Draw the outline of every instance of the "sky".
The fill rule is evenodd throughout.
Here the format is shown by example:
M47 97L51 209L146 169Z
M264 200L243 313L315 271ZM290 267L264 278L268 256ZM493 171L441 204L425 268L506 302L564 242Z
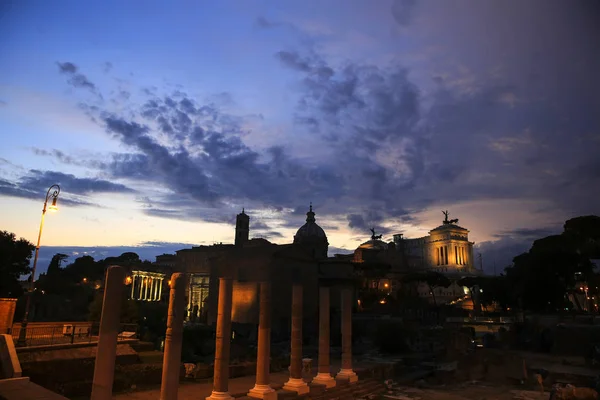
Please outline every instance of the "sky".
M53 184L60 184L59 213L46 215L38 270L43 272L55 251L101 258L133 250L145 259L195 245L233 242L235 216L243 207L251 218L251 237L264 237L276 243L291 243L312 201L318 222L327 232L331 253L351 251L369 238L371 226L389 240L395 232L418 238L442 223L444 209L470 232L487 272L499 271L537 238L561 232L566 218L600 213L600 8L594 0L477 0L180 1L5 1L0 4L0 227L35 243L46 189Z

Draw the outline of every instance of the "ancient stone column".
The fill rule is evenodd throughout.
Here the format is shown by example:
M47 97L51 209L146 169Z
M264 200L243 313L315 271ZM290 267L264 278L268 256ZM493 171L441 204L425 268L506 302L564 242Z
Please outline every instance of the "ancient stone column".
M153 297L153 301L157 301L158 299L158 292L159 284L160 280L157 278L155 279L154 280L154 286Z
M98 342L93 379L92 391L90 400L111 400L116 356L117 341L119 329L121 306L125 280L125 271L123 267L117 266L110 266L107 271Z
M358 378L356 374L352 369L352 311L353 295L351 287L343 287L341 290L341 315L342 345L342 363L341 368L336 377L338 379L342 379L347 380L351 383L357 382Z
M291 334L291 348L290 371L290 379L284 384L283 389L297 392L299 395L304 394L309 392L309 388L302 378L302 333L303 289L302 284L294 284L292 289Z
M270 386L270 347L271 325L271 283L266 281L260 283L260 305L258 335L257 364L256 381L254 388L249 391L248 396L255 398L277 400L277 394Z
M134 274L132 274L131 291L130 297L133 301L134 297L135 283L135 279L136 275Z
M163 282L163 278L161 278L159 282L160 282L159 285L158 300L161 301L162 299L162 290ZM185 299L185 296L184 297Z
M325 286L320 288L319 293L319 339L318 362L318 374L313 380L314 383L322 384L329 388L334 387L336 383L335 379L331 376L330 369L331 368L330 363L330 288Z
M141 300L143 295L143 290L144 278L143 276L139 276L140 280L139 289L138 300Z
M182 342L183 323L185 315L185 276L181 273L176 273L171 277L169 306L164 351L161 390L160 400L177 400L181 360Z
M218 310L216 332L216 341L213 384L213 389L212 393L206 400L221 399L234 399L228 392L229 363L231 332L231 317L232 303L233 281L231 278L220 278L219 287Z

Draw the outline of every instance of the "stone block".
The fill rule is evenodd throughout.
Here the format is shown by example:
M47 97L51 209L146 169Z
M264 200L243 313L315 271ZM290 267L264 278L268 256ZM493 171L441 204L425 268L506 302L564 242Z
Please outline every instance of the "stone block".
M0 379L18 378L22 376L22 371L13 341L12 336L7 334L0 334Z

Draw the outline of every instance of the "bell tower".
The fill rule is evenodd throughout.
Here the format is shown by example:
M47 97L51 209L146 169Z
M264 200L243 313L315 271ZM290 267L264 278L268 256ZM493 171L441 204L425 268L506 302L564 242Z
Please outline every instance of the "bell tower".
M235 238L235 246L242 246L249 241L249 222L250 218L245 212L244 208L241 213L237 215L236 219Z

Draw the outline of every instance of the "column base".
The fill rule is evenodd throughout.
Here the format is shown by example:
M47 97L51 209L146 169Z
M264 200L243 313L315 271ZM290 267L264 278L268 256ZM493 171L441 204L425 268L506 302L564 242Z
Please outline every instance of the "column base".
M351 369L341 369L336 376L336 379L341 379L350 381L349 382L349 383L353 383L358 381L358 377L355 372Z
M260 385L256 384L255 387L248 392L248 396L254 398L269 400L277 400L277 392L272 388L268 385Z
M285 390L294 391L298 393L298 395L306 394L309 393L310 389L307 384L303 379L299 378L292 378L290 377L288 381L284 384L283 389Z
M336 386L336 380L332 377L330 373L319 372L316 377L312 380L312 383L321 384L321 385L325 385L327 389L331 388Z
M222 392L212 391L212 392L210 396L205 399L207 400L233 400L234 398L227 392Z

